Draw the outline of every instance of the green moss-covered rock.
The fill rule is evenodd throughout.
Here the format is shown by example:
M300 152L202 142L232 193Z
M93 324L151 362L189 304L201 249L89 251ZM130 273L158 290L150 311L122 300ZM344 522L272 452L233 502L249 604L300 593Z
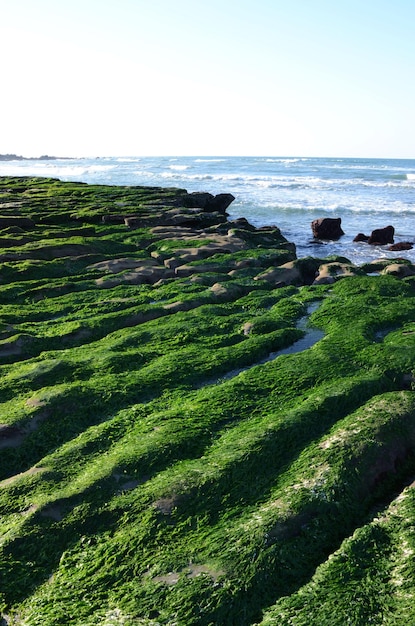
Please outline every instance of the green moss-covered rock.
M34 178L1 178L0 183L0 214L10 221L0 226L0 622L32 626L128 624L167 625L360 625L413 623L415 574L411 559L415 518L413 478L415 474L415 294L412 264L400 260L393 272L389 260L354 268L345 258L296 259L295 249L276 228L256 229L245 220L227 221L225 199L173 189L89 185ZM318 273L334 280L315 282Z

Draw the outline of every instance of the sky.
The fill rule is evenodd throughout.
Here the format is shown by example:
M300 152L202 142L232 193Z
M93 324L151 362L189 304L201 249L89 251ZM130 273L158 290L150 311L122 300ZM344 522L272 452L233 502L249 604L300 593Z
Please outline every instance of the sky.
M189 0L0 0L1 95L0 100L0 152L34 157L42 155L81 157L112 156L174 156L214 155L415 158L415 36L415 0Z

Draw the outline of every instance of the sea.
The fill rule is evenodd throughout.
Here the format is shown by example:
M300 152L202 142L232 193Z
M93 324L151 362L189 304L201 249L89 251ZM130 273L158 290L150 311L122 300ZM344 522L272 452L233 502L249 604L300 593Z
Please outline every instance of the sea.
M387 246L371 246L363 242L352 241L358 233L371 234L372 230L391 225L395 228L395 242L415 242L415 160L398 159L278 157L171 157L110 157L67 159L40 159L0 161L0 176L46 176L68 181L79 181L96 184L177 187L190 191L205 191L213 194L232 193L236 198L227 210L232 220L243 216L256 227L276 225L288 240L296 245L297 257L310 256L324 258L333 255L343 256L356 265L380 258L404 257L415 263L415 248L401 252L388 251ZM344 234L338 241L317 242L312 236L311 223L314 219L339 216Z

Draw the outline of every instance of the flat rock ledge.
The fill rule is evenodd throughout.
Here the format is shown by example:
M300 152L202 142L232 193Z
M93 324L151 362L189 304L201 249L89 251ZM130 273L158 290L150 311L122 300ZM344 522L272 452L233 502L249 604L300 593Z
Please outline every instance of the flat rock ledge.
M149 229L155 241L149 249L150 259L115 258L88 265L86 270L102 274L95 282L100 287L113 287L121 283L142 284L160 284L160 281L181 278L207 281L212 273L222 275L222 280L250 275L253 280L270 282L274 288L292 285L328 284L345 277L364 274L384 274L391 273L404 278L415 274L415 266L405 259L381 259L359 266L354 265L345 257L335 257L328 259L309 257L297 259L294 245L286 240L275 226L256 228L236 228L234 222L226 220L209 226L165 227L158 226ZM170 248L169 241L180 239L180 247Z
M184 189L149 187L116 187L66 183L53 179L5 178L1 180L0 211L0 263L22 276L22 263L33 267L62 262L83 265L85 273L92 277L99 288L111 288L124 284L138 285L142 284L159 285L164 281L185 278L208 285L236 278L245 278L279 287L292 285L328 284L345 277L357 274L389 273L402 277L414 276L415 267L405 259L381 260L359 267L352 265L348 259L341 257L322 259L311 257L297 259L295 245L285 239L277 226L255 227L244 218L230 220L226 210L234 199L231 194L189 193ZM117 255L114 247L106 249L105 241L119 230L123 237L129 231L132 244L124 255ZM0 272L0 284L12 279L10 270L7 277ZM336 220L335 227L340 229L340 222Z

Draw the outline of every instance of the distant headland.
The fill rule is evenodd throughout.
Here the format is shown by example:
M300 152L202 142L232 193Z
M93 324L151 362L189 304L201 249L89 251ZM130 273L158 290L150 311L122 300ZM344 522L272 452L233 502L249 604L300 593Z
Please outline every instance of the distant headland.
M19 160L17 161L30 160L49 160L64 159L68 159L71 157L61 157L46 155L42 155L38 157L27 157L19 155L13 154L0 154L0 161L12 161Z

